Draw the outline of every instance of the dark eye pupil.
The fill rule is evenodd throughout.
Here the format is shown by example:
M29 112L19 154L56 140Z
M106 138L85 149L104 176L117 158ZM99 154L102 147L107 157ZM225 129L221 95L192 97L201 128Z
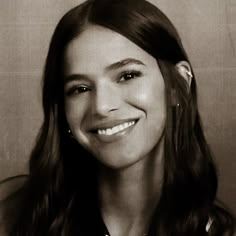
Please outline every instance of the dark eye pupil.
M82 91L86 91L86 88L85 87L81 87L80 90Z
M87 88L85 87L79 87L78 90L79 93L82 93L87 91Z
M126 77L126 79L130 79L133 78L133 74L127 74Z

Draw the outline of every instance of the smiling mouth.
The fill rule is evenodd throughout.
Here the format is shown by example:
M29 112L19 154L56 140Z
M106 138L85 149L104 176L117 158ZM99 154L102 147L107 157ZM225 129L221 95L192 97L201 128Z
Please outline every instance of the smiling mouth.
M129 121L131 122L126 122L122 124L109 128L105 129L98 129L97 132L98 135L106 135L108 136L113 135L117 133L121 132L132 126L137 122L135 121Z
M125 132L127 130L131 128L136 124L138 120L137 119L135 120L127 121L123 123L116 125L112 127L103 128L99 128L95 130L91 131L94 133L98 135L99 136L110 136Z

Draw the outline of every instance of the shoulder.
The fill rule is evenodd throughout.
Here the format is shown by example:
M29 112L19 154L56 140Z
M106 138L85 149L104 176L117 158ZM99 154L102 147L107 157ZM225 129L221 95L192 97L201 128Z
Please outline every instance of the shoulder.
M23 186L27 179L27 175L18 175L16 176L10 177L1 181L0 182L0 202L4 201L5 200L10 197L10 196L16 192Z
M22 194L21 190L23 186L27 179L27 175L19 175L21 176L16 176L8 178L0 182L0 234L1 236L5 236L7 235L5 231L7 225L9 221L13 218L11 214L16 209L19 204L19 200L20 200Z

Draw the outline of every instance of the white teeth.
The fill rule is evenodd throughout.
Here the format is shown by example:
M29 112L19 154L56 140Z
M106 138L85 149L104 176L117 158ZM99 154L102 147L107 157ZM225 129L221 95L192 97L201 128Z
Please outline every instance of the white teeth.
M119 128L117 126L113 128L112 129L112 130L114 133L119 132Z
M105 129L98 129L98 134L101 135L112 135L121 131L135 124L135 121L130 121L132 122L126 122L124 123L111 128Z
M106 130L107 135L111 135L112 133L112 128L111 130L110 128Z
M98 134L101 135L102 133L102 131L100 130L98 130Z

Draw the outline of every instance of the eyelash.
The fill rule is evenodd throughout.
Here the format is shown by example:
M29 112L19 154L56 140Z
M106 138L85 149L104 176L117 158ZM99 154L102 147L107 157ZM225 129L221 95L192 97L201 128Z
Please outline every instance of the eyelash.
M79 86L74 86L67 90L69 91L66 91L66 95L70 95L68 96L75 94L79 94L84 93L88 91L90 91L89 87L88 87L84 85L77 85Z
M132 71L125 71L120 74L118 78L117 83L123 83L136 78L142 76L142 72L134 70L130 70ZM69 96L77 94L81 94L87 92L91 90L88 86L83 85L80 85L76 86L72 86L67 92L66 90L66 95Z
M143 76L141 75L143 74L139 71L133 70L131 71L126 71L122 73L121 74L119 77L118 82L123 82L134 79L137 77ZM128 78L126 77L129 76Z

